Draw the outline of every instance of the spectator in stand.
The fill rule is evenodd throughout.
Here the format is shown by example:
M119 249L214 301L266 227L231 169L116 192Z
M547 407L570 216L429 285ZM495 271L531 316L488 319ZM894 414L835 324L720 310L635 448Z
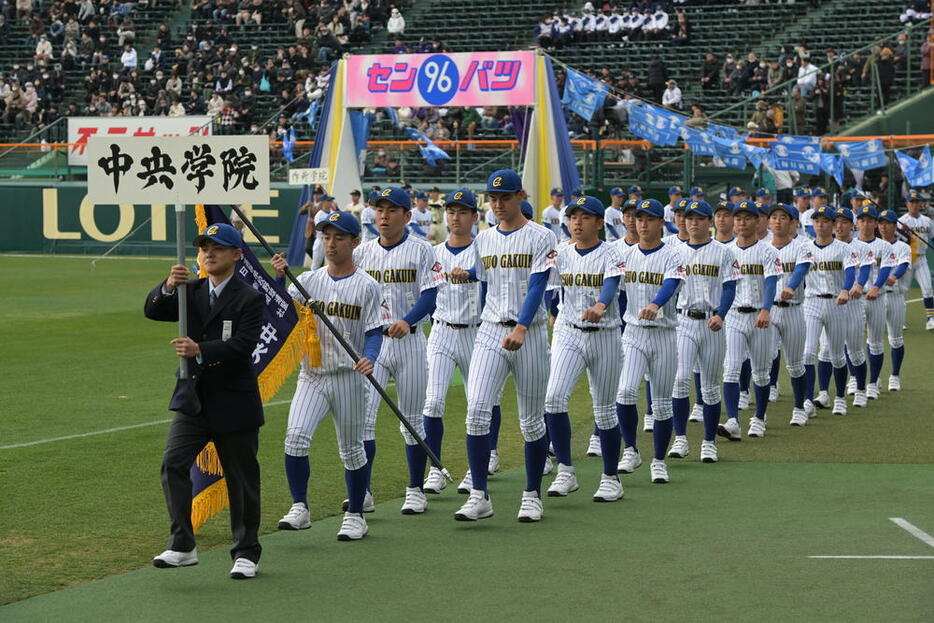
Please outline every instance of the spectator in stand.
M904 24L915 24L920 23L932 17L930 0L909 0L906 4L906 8L899 18L900 22Z
M812 91L816 85L818 70L811 62L809 58L804 58L798 70L797 80L796 84L802 97L806 99L810 97Z
M51 59L53 55L53 49L51 41L49 41L46 35L40 35L39 40L36 45L34 58L37 63L43 63Z
M803 96L799 87L796 86L792 89L791 104L793 119L793 124L789 129L790 132L796 134L807 134L806 114L807 108L807 103Z
M899 33L897 37L896 44L892 50L894 53L893 63L897 69L899 68L905 63L908 52L908 38L906 33Z
M135 29L132 21L129 17L125 17L117 28L118 44L121 48L127 43L131 43L135 42Z
M748 75L746 68L746 62L743 60L738 60L735 65L729 76L724 81L726 87L729 94L735 96L739 96L746 90Z
M895 80L895 72L894 53L892 49L886 47L881 50L876 65L883 104L889 104L892 98L892 90Z
M760 92L766 90L768 83L768 73L767 66L764 60L759 60L755 67L754 67L749 81L749 85L752 90Z
M821 136L827 134L829 128L830 114L830 86L824 74L818 75L815 87L812 92L812 102L814 106L815 116L815 129L816 135Z
M393 7L391 10L391 14L386 26L386 31L392 36L397 37L404 35L406 23L404 18L397 7Z
M685 125L691 128L700 130L708 128L708 119L702 106L697 103L691 104L691 117L685 121Z
M668 37L670 27L668 14L663 9L662 5L658 4L654 13L651 13L643 26L643 32L646 40L660 40Z
M767 88L770 89L775 87L784 82L784 73L777 58L773 60L769 61L769 65L767 73Z
M790 80L797 80L798 74L798 59L796 55L785 55L782 61L782 69L783 71L782 82L786 82Z
M648 64L646 84L651 94L651 100L657 103L661 103L666 84L669 79L667 67L658 55L653 55Z
M712 53L708 52L705 56L705 60L702 69L702 74L700 80L701 87L705 91L710 91L715 89L719 86L720 78L721 64L718 58Z
M677 12L677 21L674 28L672 30L671 38L673 46L683 46L690 40L688 23L686 16L683 12Z
M626 82L622 89L625 94L628 94L635 98L643 99L647 96L639 84L637 78L634 74L630 74L627 78Z
M931 56L934 51L934 47L931 42L930 36L925 40L920 47L920 70L918 78L918 84L921 88L928 86L931 82Z
M225 135L236 134L236 125L238 116L238 112L234 106L232 101L226 99L225 104L220 113L220 119L218 123L219 127L219 134Z
M854 52L845 63L845 84L853 86L861 86L863 82L862 76L865 65L865 61L861 53Z
M225 101L218 91L214 91L211 98L207 101L207 114L212 117L218 116L225 106Z
M675 80L670 80L666 83L667 87L663 93L662 102L663 106L679 110L683 107L682 93Z

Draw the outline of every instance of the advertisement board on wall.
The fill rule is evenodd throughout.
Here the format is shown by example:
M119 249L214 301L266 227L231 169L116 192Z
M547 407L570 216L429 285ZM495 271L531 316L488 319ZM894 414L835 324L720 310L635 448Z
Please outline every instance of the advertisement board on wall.
M69 117L67 121L68 131L68 141L71 145L68 151L68 165L73 166L86 166L88 162L87 146L89 138L93 136L149 136L171 136L197 134L206 136L211 135L211 116L160 117L155 115L146 117Z

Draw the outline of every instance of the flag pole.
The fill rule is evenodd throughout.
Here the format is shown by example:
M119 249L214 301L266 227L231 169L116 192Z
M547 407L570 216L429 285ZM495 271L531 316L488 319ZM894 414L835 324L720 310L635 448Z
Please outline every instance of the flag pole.
M185 242L185 204L177 203L175 207L176 223L176 238L177 264L184 266L186 261ZM187 337L188 331L187 304L187 283L181 283L176 286L178 291L178 305L179 315L178 330L180 338ZM179 357L179 379L189 379L187 360L183 357Z

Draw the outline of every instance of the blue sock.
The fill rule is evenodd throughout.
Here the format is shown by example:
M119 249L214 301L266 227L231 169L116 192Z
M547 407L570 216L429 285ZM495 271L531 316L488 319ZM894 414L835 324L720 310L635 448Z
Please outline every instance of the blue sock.
M293 503L301 502L308 508L307 495L307 486L310 475L310 465L308 456L293 456L285 453L285 470L289 488L292 498Z
M777 386L778 382L779 375L780 369L781 355L779 351L779 353L773 360L771 365L770 374L770 386Z
M872 383L878 383L883 365L884 359L884 354L874 355L870 353L868 354L869 368L869 381Z
M653 434L654 454L654 458L660 460L664 460L666 455L667 449L671 439L673 426L673 418L669 418L662 420L655 420Z
M857 389L861 391L865 390L866 386L867 372L867 363L864 361L863 363L858 365L859 366L854 366Z
M899 346L901 347L891 349L892 365L891 375L899 376L901 367L905 352L905 346Z
M427 459L427 455L420 445L411 445L405 444L405 450L409 474L409 482L408 487L416 487L421 489L424 481Z
M849 376L856 377L856 367L853 363L849 353L849 349L848 348L845 350L846 364Z
M674 431L676 435L686 435L687 429L687 424L690 407L689 398L672 398L673 418Z
M562 412L560 413L545 413L546 426L549 433L551 443L554 447L555 455L559 463L570 466L572 461L571 454L571 425L568 412Z
M847 379L847 368L845 365L838 368L832 368L832 373L834 378L836 389L836 398L844 398L846 389Z
M376 443L374 439L370 441L364 441L364 448L367 459L366 472L366 490L371 491L371 479L373 462L374 462L376 454Z
M366 481L368 469L365 466L355 470L349 470L345 469L345 479L348 495L348 507L347 512L356 513L362 513L362 509L365 496L367 489Z
M714 441L715 439L721 415L721 403L719 402L712 405L704 404L703 409L704 441Z
M538 440L525 443L525 463L527 482L526 491L534 491L538 492L540 497L540 492L544 466L547 455L549 442L547 436L543 436Z
M701 377L700 373L694 373L693 378L694 376L695 401L695 404L703 405L704 404L701 385Z
M441 452L444 429L443 419L439 417L424 417L423 420L425 431L425 439L426 443L439 459L441 458Z
M762 386L754 385L754 390L756 405L755 418L764 419L765 417L768 404L768 399L770 390L770 386L766 384Z
M600 429L598 428L596 424L595 423L592 434L594 436L599 436Z
M490 450L496 450L498 445L498 440L501 423L501 408L499 404L492 407L491 414L490 431L489 435L490 439Z
M474 489L487 491L488 466L489 466L491 436L489 434L485 435L471 435L467 434L466 439L468 461Z
M823 361L818 361L817 368L817 377L819 390L822 392L829 391L830 380L833 374L833 367L831 362Z
M731 382L725 382L723 385L723 391L724 403L728 419L738 419L738 406L740 387L739 383Z
M616 476L621 450L621 435L619 426L615 426L605 430L597 429L601 444L601 451L604 468L604 474Z
M927 312L934 311L934 297L923 297L923 304Z
M751 380L751 361L747 358L743 363L741 367L739 384L741 392L749 392Z
M814 394L815 372L815 366L812 364L805 364L805 400L813 400Z
M653 415L652 398L651 385L649 381L646 381L646 415Z
M794 407L800 409L804 406L805 395L806 375L803 374L797 377L791 377L791 382L794 398Z
M624 405L616 402L616 410L618 418L620 422L622 438L626 447L632 447L637 449L636 445L638 422L638 413L636 405Z

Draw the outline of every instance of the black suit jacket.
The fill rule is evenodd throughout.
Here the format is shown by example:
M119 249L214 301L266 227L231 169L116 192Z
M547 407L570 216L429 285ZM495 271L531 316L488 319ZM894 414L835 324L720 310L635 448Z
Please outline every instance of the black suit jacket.
M219 433L239 432L259 428L264 422L262 404L256 376L252 366L252 354L261 333L264 296L234 276L225 286L213 308L209 304L210 287L207 279L188 280L188 336L200 345L202 361L199 365L195 357L187 360L191 382L178 380L169 408L193 416L207 418L210 428ZM163 281L150 292L144 307L145 317L159 321L178 322L177 293L168 296L162 295ZM193 413L185 406L193 403L186 394L193 388L200 403L200 411ZM223 321L232 322L232 331L228 340L222 340Z

